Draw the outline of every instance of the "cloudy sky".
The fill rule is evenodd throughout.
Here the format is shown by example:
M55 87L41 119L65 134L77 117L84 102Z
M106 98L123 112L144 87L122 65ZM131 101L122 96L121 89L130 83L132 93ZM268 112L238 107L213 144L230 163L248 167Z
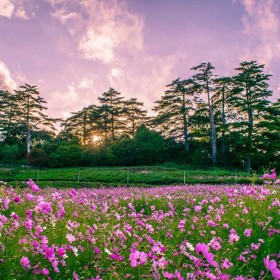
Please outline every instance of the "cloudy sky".
M143 101L148 109L152 108L155 100L159 99L167 84L178 77L185 78L192 74L190 68L202 62L212 61L217 75L234 75L234 69L242 60L255 60L266 65L266 72L273 74L270 84L273 91L273 101L280 97L280 0L274 0L66 0L0 0L0 88L11 90L24 83L37 85L42 95L48 103L50 117L68 117L70 112L79 110L86 106L97 102L97 97L112 87L124 93L127 98L136 97Z

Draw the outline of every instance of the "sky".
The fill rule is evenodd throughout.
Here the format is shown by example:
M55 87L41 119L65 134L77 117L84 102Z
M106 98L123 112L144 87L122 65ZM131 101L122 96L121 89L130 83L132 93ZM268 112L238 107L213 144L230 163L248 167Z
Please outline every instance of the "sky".
M177 78L187 78L195 73L189 69L203 62L210 61L215 67L214 73L218 75L232 75L236 73L235 69L243 60L254 60L265 65L265 72L274 75L269 82L273 91L272 101L280 97L280 0L0 0L0 89L12 90L25 83L38 86L41 95L48 103L48 114L52 117L66 117L90 104L98 104L97 98L111 87L123 93L126 99L136 97L144 103L150 114L156 100L160 98L169 83Z

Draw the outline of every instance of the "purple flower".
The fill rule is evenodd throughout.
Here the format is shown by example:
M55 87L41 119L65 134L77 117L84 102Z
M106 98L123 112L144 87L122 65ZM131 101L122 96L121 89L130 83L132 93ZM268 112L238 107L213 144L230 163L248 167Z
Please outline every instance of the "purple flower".
M196 246L196 254L199 254L201 252L209 264L215 267L219 266L217 265L219 264L215 261L214 260L214 255L211 253L209 253L209 246L203 243L198 243Z
M38 186L36 185L32 179L29 179L27 183L30 187L33 192L38 192L40 190Z
M244 234L246 237L250 237L252 233L253 230L251 229L245 229Z
M49 270L45 268L42 269L42 274L46 276L49 275Z
M264 264L267 269L271 272L273 277L275 278L273 279L279 280L280 278L280 271L277 267L277 264L275 260L270 260L270 256L267 256L264 260Z
M143 252L138 251L136 250L135 252L131 253L129 259L131 263L130 262L131 266L131 267L135 267L139 265L144 264L147 262L147 254Z
M28 258L24 256L23 256L20 261L20 263L23 267L27 268L30 268L30 262Z

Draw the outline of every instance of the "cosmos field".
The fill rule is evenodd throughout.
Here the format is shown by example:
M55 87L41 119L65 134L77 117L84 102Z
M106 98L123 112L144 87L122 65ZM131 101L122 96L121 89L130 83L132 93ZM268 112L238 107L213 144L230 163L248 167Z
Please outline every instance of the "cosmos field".
M280 279L280 242L279 211L280 207L279 194L279 181L273 169L272 173L263 175L264 185L210 185L170 186L151 188L134 188L69 189L40 188L30 179L24 188L15 188L3 182L0 186L0 279L159 279Z

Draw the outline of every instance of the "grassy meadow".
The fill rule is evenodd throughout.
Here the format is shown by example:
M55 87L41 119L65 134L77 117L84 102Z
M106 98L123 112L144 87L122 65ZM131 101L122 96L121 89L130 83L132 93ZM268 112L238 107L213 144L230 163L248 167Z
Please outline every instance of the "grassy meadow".
M72 279L76 280L125 279L169 279L173 280L196 279L233 279L238 280L279 279L279 252L280 248L279 213L280 205L279 182L274 171L263 176L264 185L219 185L203 184L154 187L76 188L42 188L31 179L24 183L24 187L11 187L8 182L0 184L0 279L6 280L15 279Z
M4 181L16 186L24 185L27 180L31 178L41 186L62 187L91 187L114 186L140 186L163 185L202 184L235 184L261 183L259 174L250 174L236 170L229 170L214 168L206 170L192 169L185 165L165 164L167 165L155 166L127 167L79 167L69 168L47 169L17 168L0 168L0 180Z

